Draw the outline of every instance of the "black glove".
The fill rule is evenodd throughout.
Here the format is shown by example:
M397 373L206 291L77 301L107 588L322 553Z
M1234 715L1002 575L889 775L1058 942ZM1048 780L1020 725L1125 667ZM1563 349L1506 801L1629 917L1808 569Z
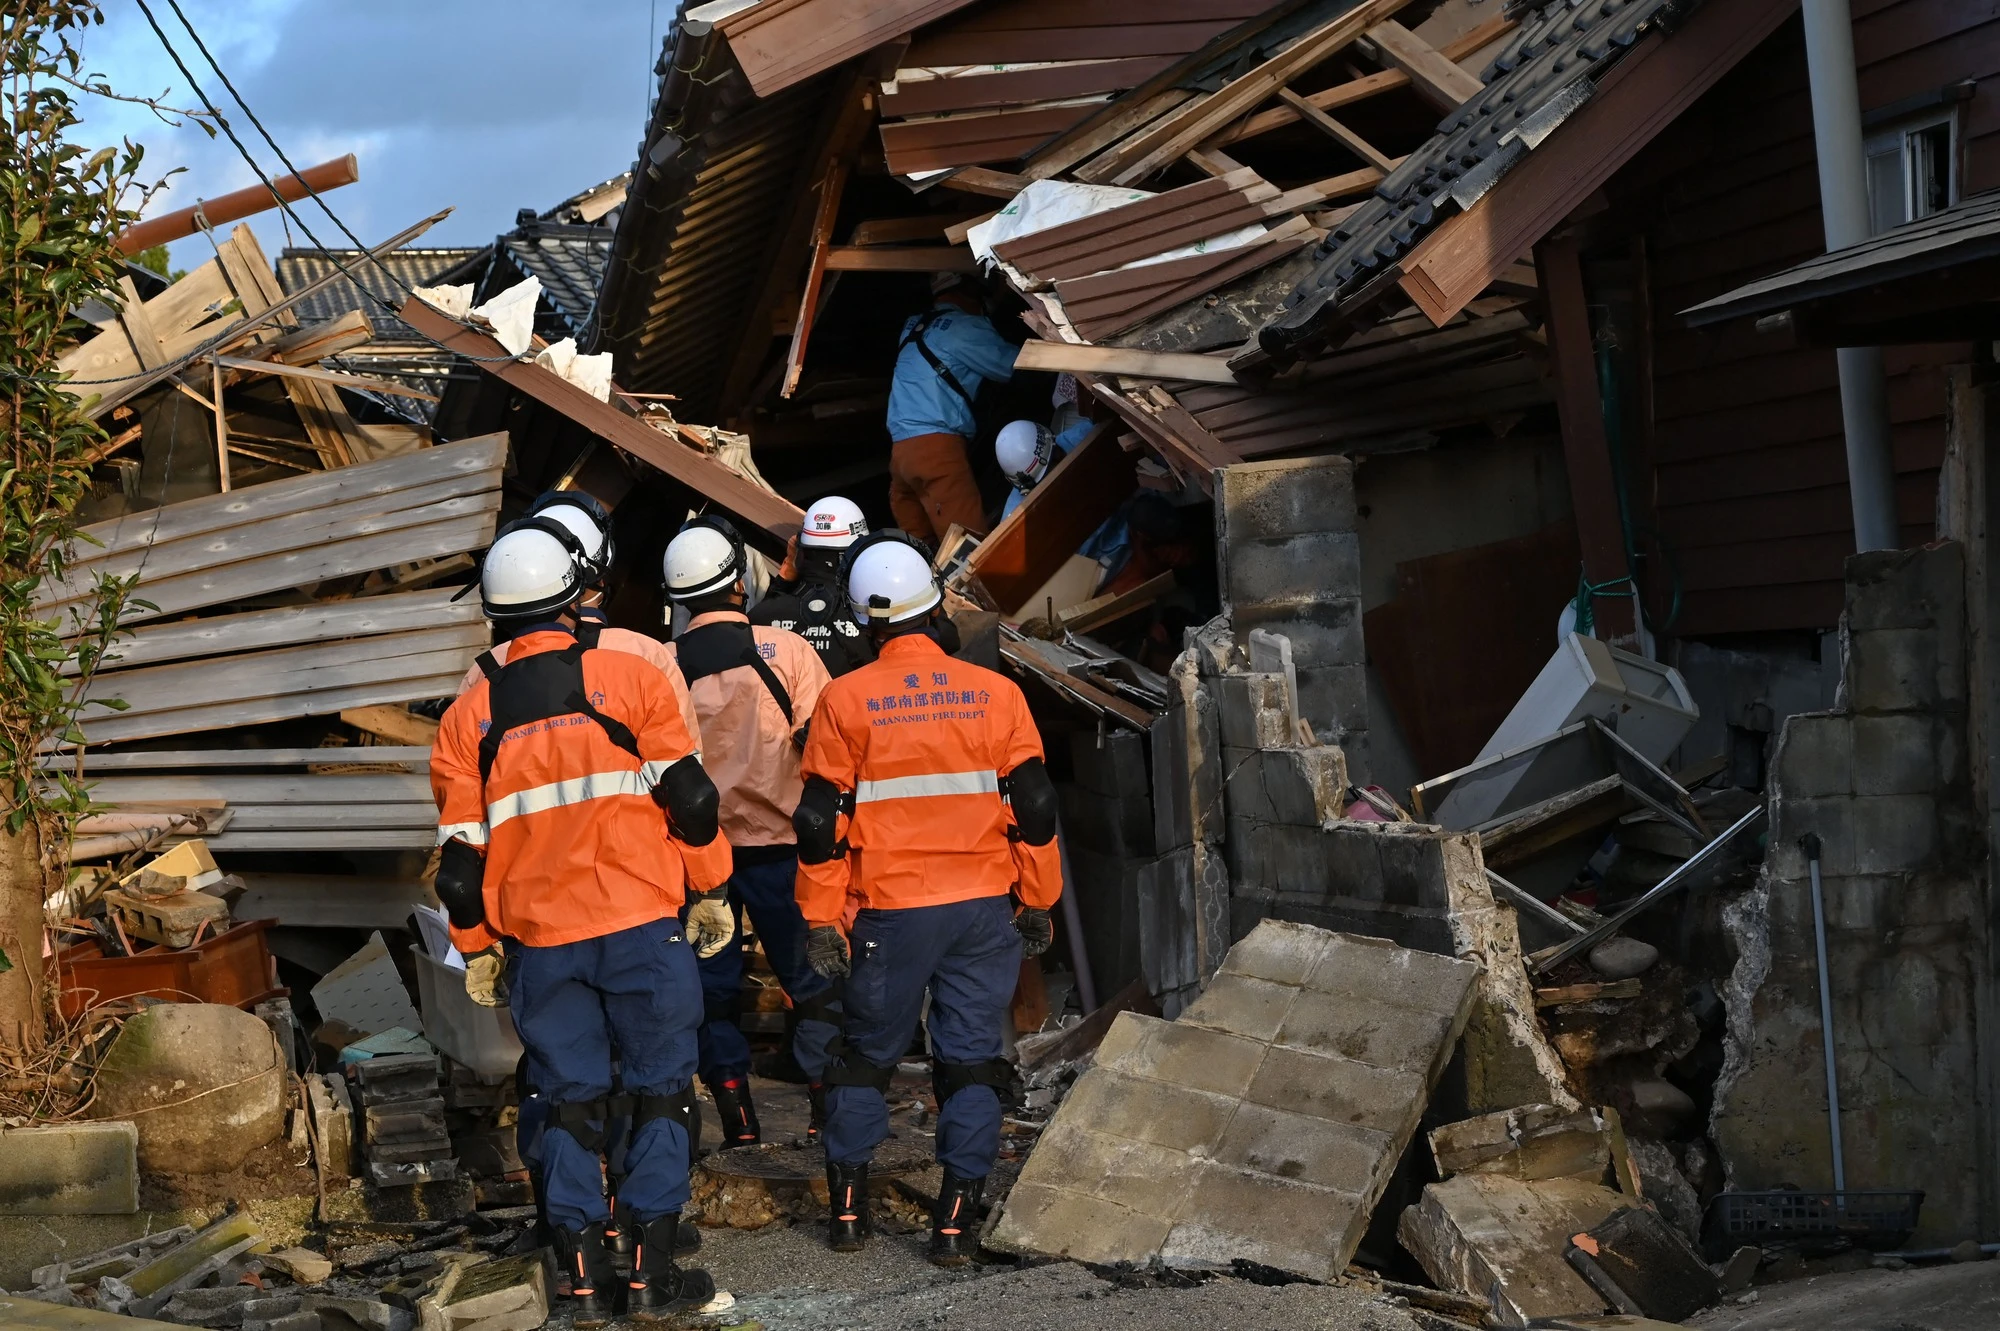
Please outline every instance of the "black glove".
M1028 958L1038 957L1050 947L1053 939L1053 928L1049 914L1045 909L1024 907L1014 917L1013 925L1023 940L1023 955Z
M847 943L838 929L829 924L810 928L807 943L807 960L812 970L823 978L836 979L850 975L850 957Z

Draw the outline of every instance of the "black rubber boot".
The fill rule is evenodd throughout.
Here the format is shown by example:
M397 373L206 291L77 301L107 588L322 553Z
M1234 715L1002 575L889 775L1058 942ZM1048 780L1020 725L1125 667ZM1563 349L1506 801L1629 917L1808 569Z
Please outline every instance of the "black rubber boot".
M868 1208L868 1165L844 1165L828 1162L827 1170L830 1199L829 1246L836 1252L860 1252L864 1247L870 1232Z
M709 1088L720 1118L721 1149L761 1143L761 1131L746 1075L709 1083Z
M620 1290L606 1242L604 1222L595 1222L582 1231L563 1229L556 1230L559 1251L570 1287L566 1306L576 1327L585 1328L601 1326L619 1315L618 1297Z
M614 1195L611 1200L611 1219L606 1229L606 1242L608 1250L617 1257L625 1259L629 1263L635 1248L634 1222L629 1210L618 1202Z
M661 1320L696 1310L714 1298L716 1288L710 1275L703 1270L678 1267L673 1256L680 1248L680 1217L676 1212L647 1223L637 1235L637 1257L629 1283L629 1316L644 1320Z
M928 1252L929 1260L938 1266L953 1267L965 1265L976 1253L979 1246L977 1235L980 1221L980 1203L986 1179L965 1179L946 1171L932 1220L933 1226Z
M809 1123L807 1137L808 1143L819 1143L822 1139L826 1116L826 1091L824 1083L817 1081L810 1081L806 1084L809 1104Z

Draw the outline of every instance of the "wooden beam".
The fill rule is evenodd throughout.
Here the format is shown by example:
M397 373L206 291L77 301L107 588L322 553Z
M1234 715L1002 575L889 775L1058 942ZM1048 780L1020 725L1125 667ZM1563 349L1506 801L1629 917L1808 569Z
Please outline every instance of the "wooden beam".
M219 489L223 494L231 490L228 429L224 398L224 373L223 358L218 356L211 360Z
M364 749L316 747L306 748L165 750L104 754L93 751L86 754L86 771L92 775L110 771L143 772L215 767L307 766L349 760L354 753L365 753L368 763L407 763L417 770L428 770L432 748L427 744L420 747L375 746ZM45 769L74 762L73 757L45 757L39 762Z
M1136 457L1119 448L1110 425L1100 425L1055 465L1044 479L1028 492L1022 504L989 534L967 560L967 566L999 605L1014 606L1035 594L1137 487Z
M124 301L118 315L118 322L129 341L140 366L146 370L157 370L171 360L130 276L120 277L118 285Z
M810 0L761 0L715 22L757 98L766 98L894 39L935 22L965 6L971 0L843 0L831 5Z
M1322 110L1330 110L1392 90L1409 86L1411 78L1399 68L1361 77L1308 95L1307 100ZM1498 14L1438 49L1447 60L1455 62L1475 53L1513 30L1516 20ZM1295 123L1300 119L1299 113L1288 105L1258 113L1228 129L1211 142L1225 146Z
M1280 88L1277 92L1278 98L1298 113L1301 118L1339 143L1385 176L1394 169L1394 162L1360 135L1288 88Z
M1225 384L1237 383L1223 358L1187 353L1157 353L1121 348L1036 340L1024 343L1015 363L1015 369L1068 371Z
M1215 178L1225 178L1236 172L1245 171L1243 164L1232 158L1219 147L1189 149L1185 160L1205 174Z
M1174 573L1168 570L1125 592L1099 596L1059 613L1063 629L1070 632L1088 633L1147 607L1171 593L1177 585Z
M780 388L780 397L789 399L797 386L813 325L816 319L835 224L848 171L847 158L839 157L829 162L819 184L819 199L811 236L812 251L803 293L794 320L785 373Z
M1572 237L1546 239L1536 250L1550 349L1550 362L1585 578L1593 584L1611 583L1629 577L1619 499L1611 464L1586 294L1577 243ZM1597 598L1594 605L1601 622L1616 636L1634 631L1630 594Z
M1390 19L1368 30L1366 37L1374 46L1384 62L1405 73L1415 91L1442 111L1451 112L1484 89L1482 83L1399 22Z
M510 359L494 338L459 324L412 296L402 307L400 318L447 349L475 358L481 369L570 419L593 434L678 481L780 547L801 528L802 512L788 501L761 488L713 458L668 437L539 366Z
M930 272L945 271L967 273L978 272L978 266L970 251L964 246L861 247L831 247L827 253L824 266L827 271L844 272Z
M115 642L101 666L104 672L159 664L170 661L479 621L483 617L477 597L460 597L456 589L414 591L192 619L141 628ZM63 673L76 673L73 663Z
M439 725L437 721L415 715L405 706L378 705L369 707L344 709L340 714L341 721L388 740L394 745L430 745L435 741ZM372 749L363 749L359 752L372 754Z
M856 246L895 244L932 240L948 235L952 228L968 223L976 224L991 213L952 213L868 220L856 225L850 243Z
M324 370L311 365L294 365L278 359L266 360L219 356L213 358L218 367L240 371L247 376L266 375L301 379L343 387L436 402L440 400L438 396L391 381Z
M1796 10L1796 0L1740 0L1736 3L1699 6L1670 36L1653 31L1609 71L1594 97L1466 211L1453 215L1421 241L1400 263L1402 290L1439 326L1482 293L1490 282L1528 251Z
M1033 181L1030 177L1002 172L982 167L973 166L959 169L939 184L969 193L1012 200Z
M351 465L356 459L355 445L363 438L335 389L326 385L287 378L283 384L303 427L327 468ZM259 315L281 305L284 295L248 224L236 226L228 243L218 248L218 257L247 315ZM288 310L276 316L279 328L297 327L297 316Z
M1288 191L1272 202L1273 212L1292 212L1311 208L1341 199L1369 193L1385 178L1386 172L1371 166L1325 179Z
M1292 80L1352 44L1366 29L1391 17L1411 0L1368 0L1327 23L1217 91L1175 109L1074 172L1081 181L1104 184L1132 184L1173 162L1270 97Z

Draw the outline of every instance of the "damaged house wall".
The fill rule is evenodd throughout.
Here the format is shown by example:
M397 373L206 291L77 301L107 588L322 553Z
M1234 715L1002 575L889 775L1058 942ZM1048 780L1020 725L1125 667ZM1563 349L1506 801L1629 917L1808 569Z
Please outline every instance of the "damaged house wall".
M1982 832L1968 766L1966 628L1963 547L1945 542L1914 550L1860 554L1848 560L1841 709L1795 716L1784 725L1771 768L1771 844L1759 884L1731 906L1724 920L1740 955L1728 988L1728 1058L1717 1086L1712 1128L1734 1188L1825 1187L1831 1180L1809 871L1799 840L1810 832L1820 837L1833 1022L1848 1187L1925 1190L1918 1246L1991 1234L1979 1200L1992 1164L1982 1156L1981 1038L1975 1000L1986 953Z

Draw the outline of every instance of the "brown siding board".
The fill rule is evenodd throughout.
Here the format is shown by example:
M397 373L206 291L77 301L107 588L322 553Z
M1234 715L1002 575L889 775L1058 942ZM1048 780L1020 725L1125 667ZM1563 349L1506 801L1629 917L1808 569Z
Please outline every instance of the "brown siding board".
M939 65L1018 63L1054 60L1102 59L1184 55L1237 24L1233 19L1209 22L1173 23L944 35L928 39L905 60L910 64Z
M1845 456L1838 437L1682 463L1668 464L1657 468L1656 501L1663 514L1673 507L1736 497L1790 493L1800 488L1846 482ZM1930 421L1892 429L1892 459L1898 473L1937 469L1943 452L1941 434Z
M897 92L882 96L881 111L885 118L939 114L953 111L1024 104L1092 95L1134 87L1171 63L1171 56L1158 56L1129 59L1080 62L1063 66L900 83Z
M897 174L1013 160L1048 138L1077 123L1095 109L1094 104L881 125L881 133L889 169Z

